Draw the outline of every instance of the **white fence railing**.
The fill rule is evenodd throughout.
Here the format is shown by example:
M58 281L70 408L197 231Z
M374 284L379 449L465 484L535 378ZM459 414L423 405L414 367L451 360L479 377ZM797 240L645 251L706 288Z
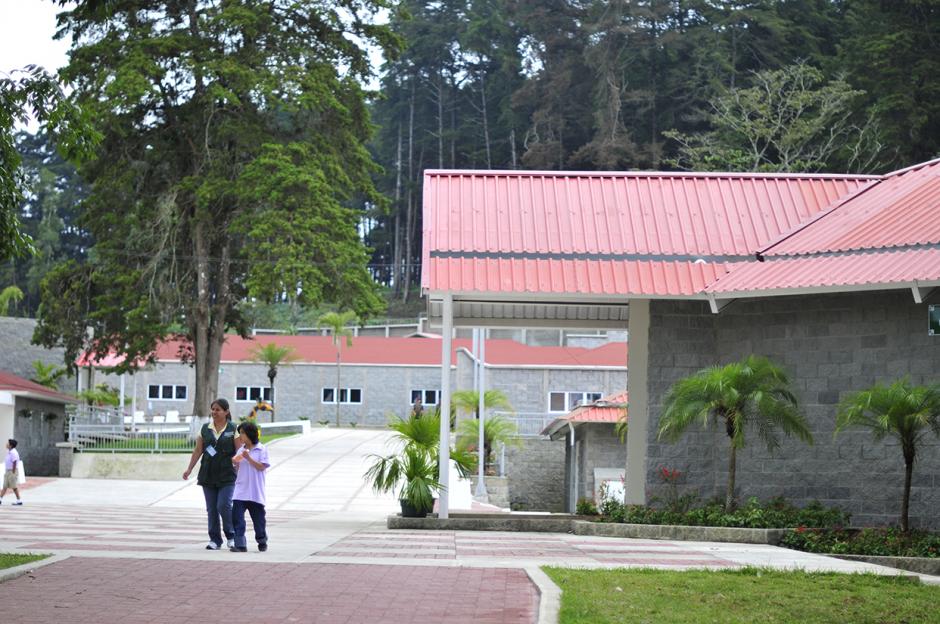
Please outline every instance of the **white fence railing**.
M503 412L497 411L492 413L501 417L515 424L519 437L540 437L543 429L555 419L563 414L536 412Z
M78 451L109 452L142 452L147 453L190 452L200 425L198 417L188 416L181 417L177 412L146 421L142 413L129 414L115 408L80 405L68 410L68 438Z

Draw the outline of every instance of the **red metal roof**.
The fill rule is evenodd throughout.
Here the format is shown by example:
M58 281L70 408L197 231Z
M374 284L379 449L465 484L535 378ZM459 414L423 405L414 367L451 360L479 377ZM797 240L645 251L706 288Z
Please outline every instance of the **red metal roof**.
M53 399L56 403L71 402L76 402L75 398L51 389L34 382L15 375L11 373L0 371L0 391L11 392L16 395L24 395L42 398Z
M569 422L574 424L587 423L607 423L614 424L618 422L627 409L628 401L628 392L623 392L603 397L595 402L578 406L564 416L555 419L542 430L541 434L552 436L566 426Z
M863 252L826 256L807 256L780 258L770 258L764 262L754 261L736 264L727 275L719 279L707 289L708 293L771 294L778 290L843 287L854 288L866 286L897 287L898 283L910 286L917 282L930 282L940 280L940 248L895 251Z
M725 271L725 263L751 258L756 250L805 221L841 197L855 191L877 178L863 176L785 175L636 172L617 173L496 171L428 171L424 175L424 234L422 286L430 291L519 292L590 294L688 295L696 293Z
M486 364L497 366L591 367L612 367L627 368L627 345L623 342L612 342L595 348L530 346L510 340L486 340ZM441 366L441 338L426 337L416 338L362 336L354 338L352 347L347 347L344 340L341 347L343 364L434 366ZM232 334L226 338L221 357L222 362L252 361L251 351L257 345L272 343L294 347L300 362L333 364L336 360L336 351L329 336L257 336L252 339L244 339ZM178 361L180 341L167 341L158 346L156 357L158 361ZM458 339L453 341L452 365L456 365L456 349L461 348L471 350L471 339Z
M848 250L897 248L907 246L940 244L940 158L884 176L881 180L850 196L762 251L765 256L811 254Z

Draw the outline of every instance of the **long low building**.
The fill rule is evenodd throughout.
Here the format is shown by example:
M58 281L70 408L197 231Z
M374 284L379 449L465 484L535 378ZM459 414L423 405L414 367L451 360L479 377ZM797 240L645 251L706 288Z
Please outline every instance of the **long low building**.
M340 363L337 367L337 352L330 336L267 336L246 339L229 335L223 348L219 376L219 395L229 400L235 417L247 415L259 400L273 401L279 421L306 418L314 422L335 422L338 413L341 425L383 426L391 415L406 415L417 397L427 407L434 407L440 399L441 371L441 338L433 336L411 337L356 337L351 346L340 346ZM545 420L569 410L575 405L627 387L627 343L614 341L595 348L532 346L509 340L487 339L485 350L487 388L505 391L515 411L526 417ZM106 373L104 367L114 362L100 361L96 370L84 365L78 382L81 387L102 383L123 390L125 410L139 412L146 421L174 412L182 416L194 413L195 371L179 359L179 343L169 341L158 346L155 364L123 377ZM470 339L458 339L454 340L451 362L452 389L473 389L473 359ZM297 360L279 365L272 395L266 365L253 361L253 348L270 343L292 348Z

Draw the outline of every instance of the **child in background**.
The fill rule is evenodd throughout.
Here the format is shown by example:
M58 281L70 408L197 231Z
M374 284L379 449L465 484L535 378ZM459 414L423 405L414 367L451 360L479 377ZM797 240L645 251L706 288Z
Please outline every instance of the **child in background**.
M252 521L259 551L263 552L267 550L266 518L265 511L266 497L265 470L270 466L267 449L259 441L258 426L251 422L244 422L236 428L240 435L236 442L242 444L232 460L238 470L233 497L232 513L233 529L235 533L233 552L247 552L246 527L244 515L247 509Z
M2 498L6 493L8 489L12 489L16 497L16 501L12 505L21 505L23 504L19 494L17 469L20 458L16 447L18 443L16 439L9 439L6 445L8 451L5 461L5 471L3 481L2 490L0 490L0 503L2 503Z

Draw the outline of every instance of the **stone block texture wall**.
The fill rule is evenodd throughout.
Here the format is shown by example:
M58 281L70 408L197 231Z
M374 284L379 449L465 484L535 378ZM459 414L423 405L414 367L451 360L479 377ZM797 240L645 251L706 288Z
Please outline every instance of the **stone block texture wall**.
M34 375L33 361L39 360L45 364L64 365L64 349L48 349L30 344L37 321L31 319L4 317L0 316L0 364L0 370L28 379ZM65 391L74 391L75 387L74 378L60 380L59 389Z
M506 451L506 459L510 506L512 510L527 511L545 511L564 512L565 492L565 440L554 441L538 438L522 438L518 447L509 446Z
M940 382L940 337L927 336L927 305L914 303L910 290L738 300L714 316L703 302L653 301L651 307L649 388L650 402L649 451L647 461L647 497L662 488L657 472L661 466L685 471L686 487L706 498L723 495L727 479L728 438L721 430L691 427L677 444L661 443L655 439L663 398L673 382L704 367L739 360L751 353L767 356L788 369L803 412L809 420L815 444L811 446L784 438L781 447L772 455L749 433L746 448L738 454L736 475L739 500L752 496L766 499L780 494L800 506L814 500L850 511L855 526L897 524L904 477L904 464L899 446L891 438L877 443L867 429L848 430L833 439L837 403L849 393L906 376L914 383ZM910 513L912 526L940 528L940 444L934 436L926 439L915 461Z
M59 467L59 451L55 444L65 441L67 424L64 414L65 408L60 404L26 398L18 397L15 404L14 417L14 437L18 443L17 449L23 461L27 476L57 476ZM23 416L22 410L29 410L30 416Z
M595 477L594 472L595 468L625 469L626 461L626 445L621 443L614 430L614 424L589 423L577 426L577 435L579 474L577 499L583 498L594 499Z

